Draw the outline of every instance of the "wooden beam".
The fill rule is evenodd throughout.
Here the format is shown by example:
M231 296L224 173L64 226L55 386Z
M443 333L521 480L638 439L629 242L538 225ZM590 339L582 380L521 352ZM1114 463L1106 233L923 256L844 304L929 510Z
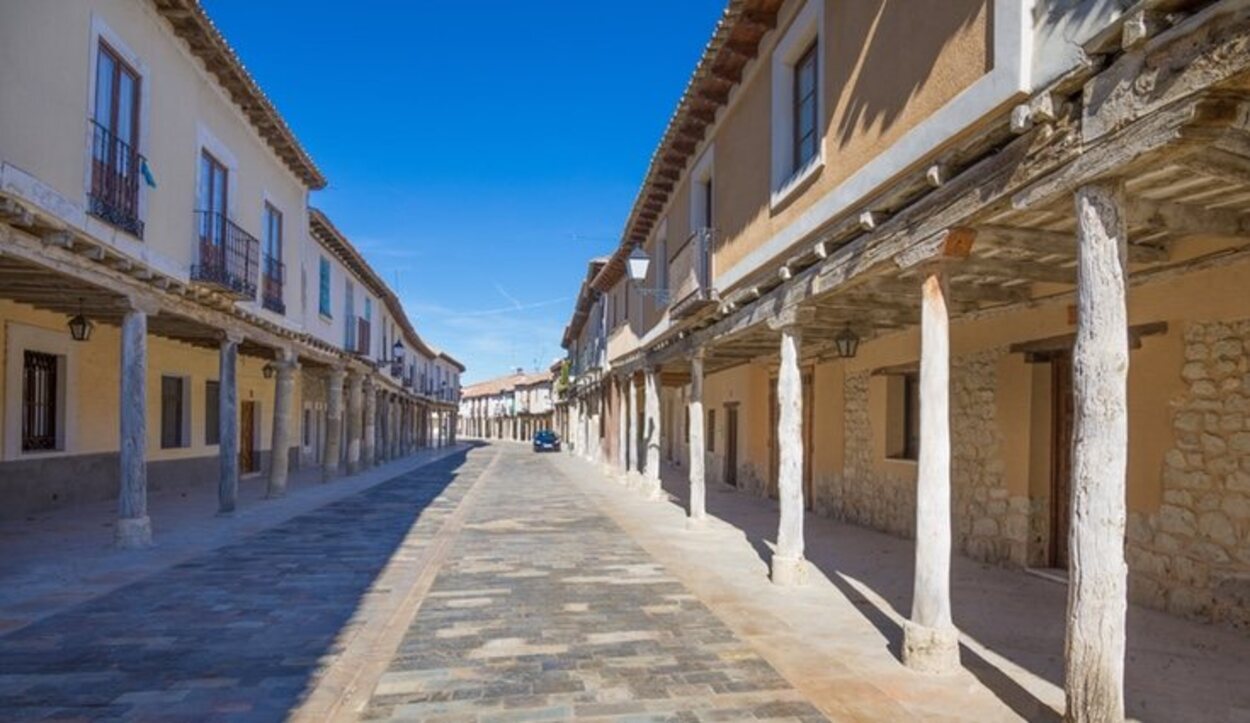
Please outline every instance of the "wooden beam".
M1228 209L1209 209L1193 205L1151 201L1140 198L1130 198L1125 201L1127 215L1131 224L1165 228L1175 235L1210 235L1234 237L1250 237L1250 217Z
M976 226L977 238L982 244L1008 249L1019 249L1041 257L1058 256L1074 259L1076 252L1075 233L1060 232L1027 228L996 225ZM1135 244L1130 244L1128 249L1130 261L1141 263L1154 263L1166 261L1169 257L1169 252L1165 249Z

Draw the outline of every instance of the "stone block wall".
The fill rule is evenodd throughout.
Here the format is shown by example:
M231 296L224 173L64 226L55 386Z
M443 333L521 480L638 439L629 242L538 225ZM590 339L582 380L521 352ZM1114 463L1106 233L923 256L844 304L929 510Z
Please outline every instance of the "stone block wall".
M1172 423L1176 443L1167 453L1161 475L1162 503L1157 514L1129 514L1126 552L1130 570L1130 596L1136 602L1192 618L1250 626L1250 319L1231 323L1192 323L1184 331L1185 363L1180 372L1187 389L1173 402Z

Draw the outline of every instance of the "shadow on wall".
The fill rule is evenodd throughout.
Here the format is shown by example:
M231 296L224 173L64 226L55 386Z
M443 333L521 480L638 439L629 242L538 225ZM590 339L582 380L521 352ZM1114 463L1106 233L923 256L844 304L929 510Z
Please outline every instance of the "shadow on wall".
M249 720L281 720L307 693L324 656L339 652L339 639L378 576L412 527L419 523L438 525L447 507L430 516L429 505L458 477L486 463L482 457L466 464L467 451L461 451L365 491L294 518L0 637L0 668L7 677L43 681L35 685L0 685L0 708L8 719L39 718L53 710L68 716L121 718L140 713L180 719L210 718L220 706L247 706Z

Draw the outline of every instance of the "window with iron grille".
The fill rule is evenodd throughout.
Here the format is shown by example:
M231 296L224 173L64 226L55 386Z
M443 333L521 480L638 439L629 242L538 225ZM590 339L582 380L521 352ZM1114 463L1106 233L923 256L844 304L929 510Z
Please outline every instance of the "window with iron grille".
M57 449L58 356L27 349L24 353L23 376L22 435L22 451L48 451Z
M139 76L107 43L101 42L98 48L93 116L90 120L92 139L91 185L88 197L90 213L138 237L142 237L144 225L139 215L139 192L143 158L138 152L140 95L141 81Z
M205 445L218 445L220 441L220 382L211 380L205 382Z
M178 448L187 446L184 431L183 417L184 413L184 381L181 377L161 376L161 448Z

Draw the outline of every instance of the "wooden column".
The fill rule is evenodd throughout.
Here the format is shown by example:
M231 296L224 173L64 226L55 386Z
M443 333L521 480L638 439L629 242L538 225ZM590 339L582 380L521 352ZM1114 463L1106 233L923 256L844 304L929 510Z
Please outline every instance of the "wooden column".
M629 407L627 395L627 386L623 380L617 379L616 383L618 395L618 453L619 473L626 476L630 470L630 460L632 456L629 443L629 432L630 428L629 417Z
M327 379L327 389L326 440L323 464L323 479L328 480L339 475L342 452L341 443L343 431L343 399L345 372L341 367L330 370Z
M348 397L346 426L347 430L347 471L349 475L353 475L360 471L361 465L362 428L363 376L356 372L349 372L348 379Z
M382 420L382 429L378 428L378 391L375 386L373 379L370 377L363 380L362 387L363 417L363 433L361 443L362 468L367 469L372 467L381 457L385 457L385 446L381 445L381 449L376 441L380 431L385 440L386 431L385 420ZM382 407L385 409L385 399Z
M273 363L276 369L273 421L271 440L271 457L269 475L266 493L266 498L280 498L286 494L294 411L295 376L299 367L294 354L288 350L281 350L278 357Z
M118 516L114 542L117 547L127 549L149 547L152 542L151 525L146 506L147 488L147 464L146 460L147 440L147 315L158 311L153 307L132 303L126 311L122 322L120 360L119 477Z
M805 583L807 570L804 555L803 449L801 372L799 366L801 332L793 316L784 314L772 324L781 331L777 395L779 412L777 436L779 447L778 493L779 497L779 523L776 548L771 563L771 580L779 586L799 585Z
M1127 379L1129 360L1127 334L1126 285L1127 236L1122 185L1118 182L1102 182L1081 187L1076 191L1077 243L1077 332L1073 355L1074 425L1072 459L1068 607L1065 661L1066 720L1083 722L1123 721L1124 717L1124 680L1127 573L1123 548L1126 522L1127 414Z
M639 446L640 437L638 428L636 375L631 373L628 380L627 389L627 426L629 454L632 461L631 467L626 472L632 476L641 473L643 466Z
M219 451L219 515L231 515L237 507L239 473L239 424L237 378L237 362L238 346L242 339L241 335L227 332L221 339L219 350L219 420L220 428Z
M703 393L704 379L704 349L697 349L691 360L690 396L688 403L689 427L689 497L688 526L699 527L706 523L705 441Z
M950 595L951 533L951 460L949 410L949 328L946 275L940 266L934 266L922 283L920 375L919 379L920 435L917 487L914 585L911 619L904 626L903 660L908 667L922 672L947 673L959 668L958 632L952 623Z
M662 426L660 404L660 383L657 369L649 366L644 372L644 401L646 450L645 475L647 482L644 491L650 496L657 498L661 496L661 472L660 467Z

